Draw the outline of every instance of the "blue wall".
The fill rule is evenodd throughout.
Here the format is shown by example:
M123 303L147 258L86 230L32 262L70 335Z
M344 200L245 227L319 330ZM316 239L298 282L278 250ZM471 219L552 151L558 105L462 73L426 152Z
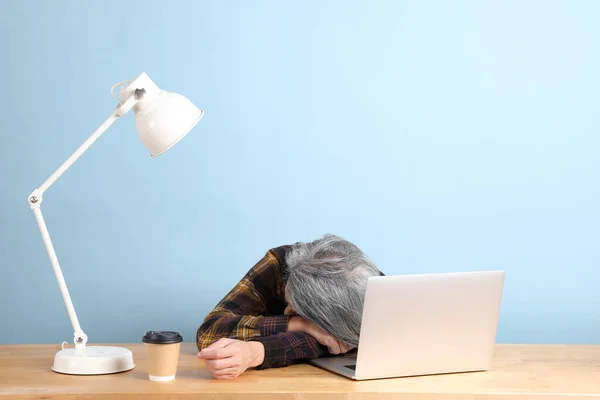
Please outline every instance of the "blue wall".
M599 239L600 231L600 48L599 1L366 1L241 2L193 1L6 1L0 1L0 111L0 343L59 343L72 338L72 331L43 244L26 199L115 108L109 86L145 70L161 87L184 94L207 112L203 121L177 147L153 161L137 139L133 115L120 119L94 147L46 193L44 211L82 325L92 342L138 342L146 329L176 329L191 341L205 314L269 247L336 233L358 244L387 274L494 269L506 269L507 279L498 337L499 342L533 342L600 343Z

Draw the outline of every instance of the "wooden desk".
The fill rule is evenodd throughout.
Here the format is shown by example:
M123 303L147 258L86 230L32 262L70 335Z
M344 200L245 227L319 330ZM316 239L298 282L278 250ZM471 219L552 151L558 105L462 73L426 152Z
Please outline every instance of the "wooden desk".
M177 379L168 383L151 382L147 379L145 353L141 344L124 345L133 351L136 369L122 374L86 377L55 374L50 369L53 357L59 346L49 345L0 346L0 399L109 399L113 400L164 399L170 400L183 399L217 400L224 399L262 400L281 399L285 400L332 399L347 400L396 399L426 400L435 399L557 399L600 398L600 346L536 345L497 345L493 370L485 372L355 382L309 365L301 365L261 371L250 370L234 381L218 381L211 378L202 361L197 359L194 344L183 344Z

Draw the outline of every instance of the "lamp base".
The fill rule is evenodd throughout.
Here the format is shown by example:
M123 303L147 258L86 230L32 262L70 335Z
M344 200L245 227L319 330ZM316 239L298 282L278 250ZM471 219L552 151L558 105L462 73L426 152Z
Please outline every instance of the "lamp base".
M135 367L132 354L130 350L124 348L108 346L89 346L82 350L68 349L64 349L56 353L52 370L58 373L76 375L93 375L110 374L122 372L130 370Z

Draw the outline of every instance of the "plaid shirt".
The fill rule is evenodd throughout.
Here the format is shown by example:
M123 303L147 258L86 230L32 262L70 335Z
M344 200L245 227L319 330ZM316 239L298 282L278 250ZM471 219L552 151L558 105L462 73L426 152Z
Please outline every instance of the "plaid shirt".
M310 335L303 332L287 332L289 316L283 315L286 305L284 292L285 286L285 253L292 246L283 246L270 250L217 305L207 316L197 332L197 345L199 350L205 348L219 339L224 337L247 341L260 341L265 347L265 359L259 369L286 366L307 359L315 358L328 354L327 347L321 345Z

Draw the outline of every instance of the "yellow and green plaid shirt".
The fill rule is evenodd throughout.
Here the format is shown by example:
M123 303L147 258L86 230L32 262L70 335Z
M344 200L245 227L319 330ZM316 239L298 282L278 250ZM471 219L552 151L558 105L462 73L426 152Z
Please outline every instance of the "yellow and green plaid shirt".
M287 332L289 317L283 314L287 305L285 299L285 253L292 246L282 246L270 250L217 305L207 316L197 332L197 344L199 351L221 338L231 338L246 341L260 341L265 346L265 360L259 368L265 368L285 366L304 360L328 354L327 348L321 345L311 336L303 332Z

